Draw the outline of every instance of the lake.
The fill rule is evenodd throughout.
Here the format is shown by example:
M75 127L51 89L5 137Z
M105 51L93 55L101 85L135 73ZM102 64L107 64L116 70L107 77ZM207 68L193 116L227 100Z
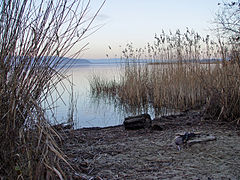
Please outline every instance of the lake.
M62 85L58 85L57 90L59 94L61 94L62 99L58 99L53 105L55 107L51 110L54 112L55 118L54 118L49 115L49 118L52 123L60 123L67 122L69 115L69 106L70 108L72 103L74 112L73 115L74 127L75 129L87 127L100 127L113 126L118 125L123 123L124 118L132 114L125 109L119 106L119 104L115 103L107 98L96 98L92 97L90 90L90 86L89 81L90 77L94 75L101 77L108 80L114 79L119 80L120 74L124 72L124 69L121 62L107 62L102 60L97 62L85 62L77 63L69 69L67 75L69 75L69 81L64 80ZM147 110L153 119L157 114L157 117L159 113L154 112L154 107L153 109L150 105ZM162 114L178 113L174 110L163 108L161 108ZM72 97L70 96L71 92L71 83L73 83L73 101L71 101ZM53 99L56 99L57 93L53 94ZM62 87L67 86L67 90ZM164 69L164 65L160 67Z
M68 70L69 79L73 84L73 90L74 118L73 116L74 124L74 128L93 127L102 127L118 125L122 123L126 114L118 108L115 107L114 104L109 101L103 99L95 98L91 97L89 79L92 75L96 75L108 79L119 78L121 73L123 69L119 63L111 63L113 64L105 63L98 63L96 64L93 63L89 64L80 64L75 65ZM51 116L50 118L52 122L57 123L62 123L67 121L68 117L71 98L70 94L71 90L70 82L65 80L62 85L58 85L57 92L62 95L62 99L60 99L54 103L54 107L55 121ZM57 94L53 94L53 98L57 98ZM68 90L62 86L63 85L67 87Z

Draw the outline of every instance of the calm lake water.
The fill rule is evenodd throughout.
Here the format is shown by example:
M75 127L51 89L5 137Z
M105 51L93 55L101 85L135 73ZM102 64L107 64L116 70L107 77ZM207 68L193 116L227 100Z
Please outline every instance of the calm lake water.
M123 66L119 63L88 63L75 65L69 69L68 73L70 81L64 81L63 85L67 87L68 90L59 85L57 89L58 93L61 94L62 99L60 99L53 104L54 108L52 109L54 112L55 118L49 117L53 123L63 123L67 122L69 115L69 108L71 105L71 83L73 83L73 94L74 116L73 115L74 127L76 129L86 127L100 127L113 126L117 125L122 124L125 116L133 115L129 112L126 112L126 109L119 107L119 105L113 102L107 98L95 98L91 96L89 80L90 80L91 76L95 75L103 78L109 80L113 79L118 80L121 74L124 70ZM147 111L153 119L156 114L153 108L149 106ZM170 110L162 107L163 114L173 113L177 113L176 111ZM57 95L53 95L53 99L56 99Z
M97 75L104 78L109 79L118 79L122 70L120 64L91 64L89 65L78 65L70 68L68 72L69 78L73 83L73 92L74 96L73 100L74 108L74 128L93 127L102 127L118 125L122 123L126 114L122 111L115 107L113 103L103 99L94 99L91 95L90 91L89 78L93 75ZM68 118L70 102L71 102L71 97L69 92L61 86L59 85L57 89L60 94L62 94L62 100L59 99L54 105L54 113L56 118L55 123L59 123L66 122ZM70 83L65 80L64 84L68 89L71 93Z

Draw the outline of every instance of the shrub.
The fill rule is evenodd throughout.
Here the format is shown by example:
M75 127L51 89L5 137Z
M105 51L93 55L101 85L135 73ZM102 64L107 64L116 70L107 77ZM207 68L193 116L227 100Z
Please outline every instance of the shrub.
M0 152L0 178L7 177L10 179L25 178L34 179L48 179L57 176L61 179L65 178L62 170L59 166L59 160L67 162L56 144L55 138L61 138L50 126L45 116L45 109L41 106L44 101L50 105L49 97L56 89L56 85L65 78L62 70L67 62L63 61L62 57L67 55L72 48L80 41L87 36L88 30L99 10L96 13L90 20L86 17L90 5L90 1L61 0L56 1L14 0L4 0L0 2L0 94L0 143L1 147ZM70 56L73 57L79 53L82 49Z

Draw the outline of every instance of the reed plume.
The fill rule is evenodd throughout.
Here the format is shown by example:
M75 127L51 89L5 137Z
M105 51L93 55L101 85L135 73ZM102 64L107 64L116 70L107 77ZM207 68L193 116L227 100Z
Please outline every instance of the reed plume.
M80 53L85 46L84 43L79 51L69 55L71 49L80 43L80 41L89 35L89 28L100 9L96 13L91 19L87 15L91 1L57 0L59 1L11 0L4 0L0 2L0 119L0 141L1 145L0 154L0 178L8 177L10 179L54 179L57 177L61 179L66 179L63 169L60 168L59 161L63 161L67 163L66 159L61 152L56 142L60 137L57 132L52 129L46 116L46 109L42 107L43 102L49 105L48 109L51 109L51 102L49 98L56 89L57 85L65 78L64 74L67 62L63 61L63 57L67 55L74 57Z

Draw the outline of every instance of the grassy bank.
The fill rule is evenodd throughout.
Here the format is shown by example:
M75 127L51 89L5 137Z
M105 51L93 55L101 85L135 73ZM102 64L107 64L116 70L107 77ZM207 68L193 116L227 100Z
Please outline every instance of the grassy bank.
M142 111L147 112L151 106L157 115L167 113L164 109L180 111L193 108L204 108L206 113L214 119L223 120L239 124L240 111L238 111L240 103L239 101L240 93L239 86L240 73L239 64L233 59L227 62L226 58L231 54L223 46L210 40L209 37L203 38L195 32L190 33L189 31L183 34L178 31L173 35L169 35L163 34L159 37L155 37L156 41L152 46L148 44L146 48L135 50L130 44L123 52L123 58L136 62L134 64L126 63L124 73L119 81L107 81L95 77L91 84L92 94L99 96L104 95L118 100L119 105L124 105L134 109L136 114ZM149 57L146 61L152 63L136 63L141 57ZM222 59L220 61L212 63L213 59ZM209 61L201 63L202 58Z

